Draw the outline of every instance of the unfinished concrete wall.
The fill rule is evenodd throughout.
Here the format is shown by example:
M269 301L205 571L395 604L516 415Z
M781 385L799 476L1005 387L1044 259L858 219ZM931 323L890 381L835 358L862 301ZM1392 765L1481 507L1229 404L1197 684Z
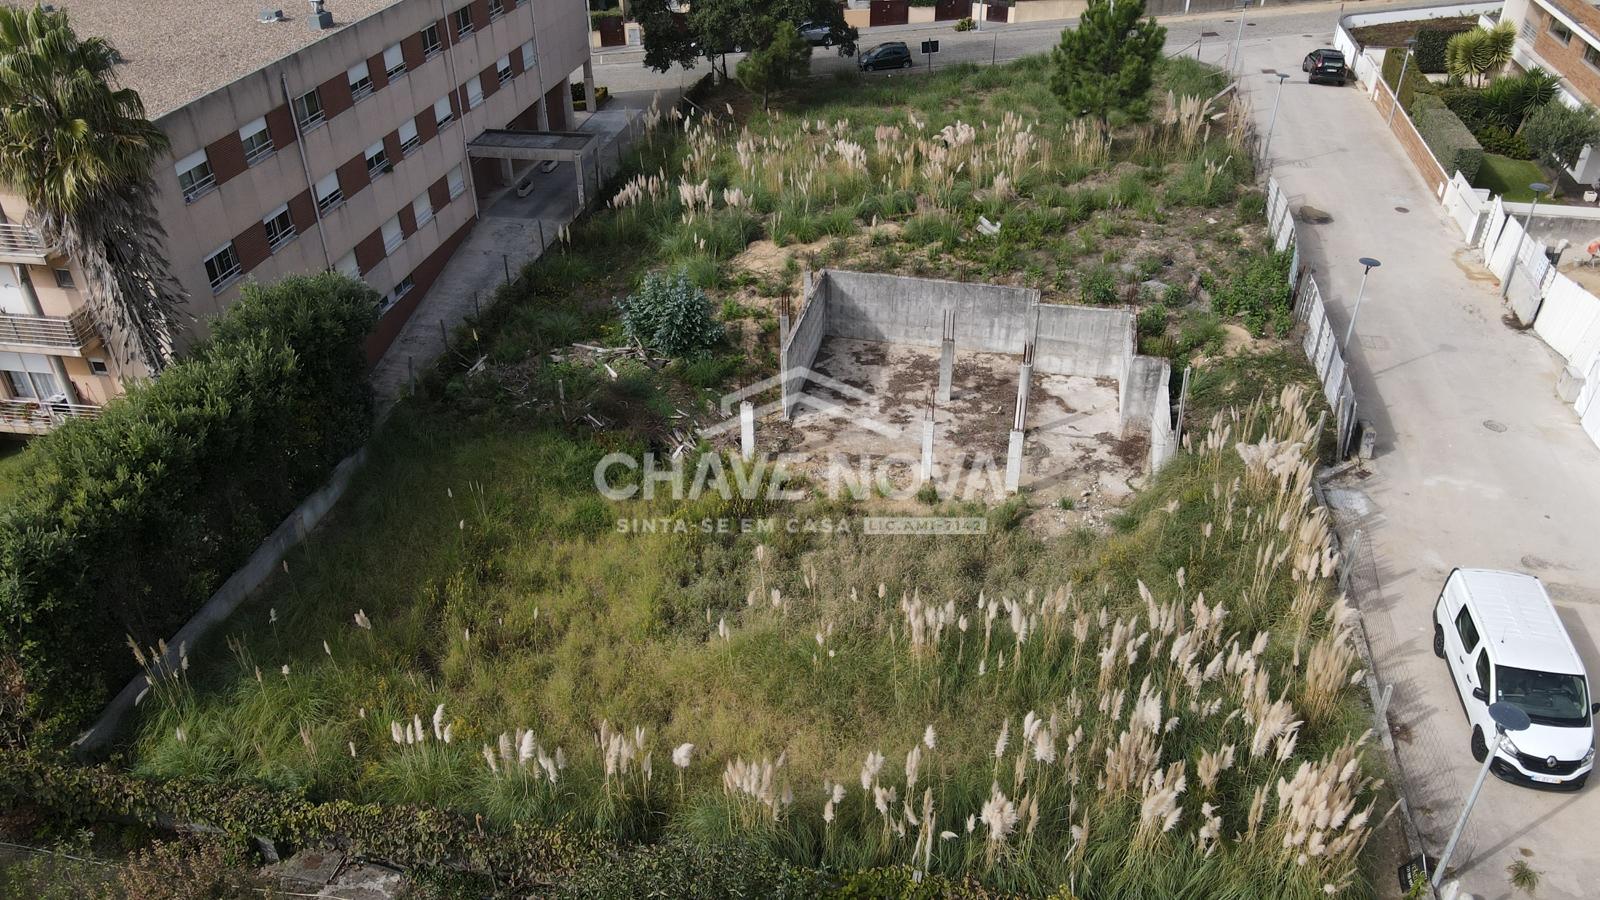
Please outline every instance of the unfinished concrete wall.
M1133 356L1135 317L1127 310L1039 304L1035 361L1038 371L1046 373L1124 379L1129 359Z
M1170 374L1170 365L1164 358L1136 356L1130 360L1128 376L1120 386L1120 409L1123 436L1150 430L1153 416L1159 405L1157 396L1160 389L1165 388Z
M1037 290L890 275L826 270L822 275L818 295L827 301L826 334L836 337L937 347L941 344L942 312L947 309L956 311L956 350L1019 354L1027 335L1027 311L1037 300Z
M805 305L789 332L780 353L780 371L783 412L785 418L792 417L795 404L805 389L808 372L828 331L828 307L825 290L819 289L818 280L808 278L805 293Z
M1120 412L1122 436L1144 433L1149 436L1149 464L1152 472L1160 468L1177 451L1178 435L1172 420L1170 389L1171 370L1169 361L1163 358L1136 355L1129 358L1128 374L1120 386Z

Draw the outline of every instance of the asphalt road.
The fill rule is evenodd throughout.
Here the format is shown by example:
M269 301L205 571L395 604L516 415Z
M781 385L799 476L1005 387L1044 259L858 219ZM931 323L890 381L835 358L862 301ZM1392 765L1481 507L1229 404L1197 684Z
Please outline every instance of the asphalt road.
M1236 37L1242 47L1256 47L1275 37L1301 40L1300 56L1317 46L1328 45L1339 8L1386 9L1436 4L1367 2L1348 4L1317 2L1252 7L1245 13L1242 29L1238 17L1232 11L1160 18L1160 22L1168 29L1167 51L1170 55L1199 53L1207 62L1227 63ZM910 69L867 74L879 78L916 77L927 72L927 58L918 52L922 40L938 39L941 50L933 58L933 71L964 61L984 65L1049 51L1058 41L1061 30L1075 20L1010 25L985 25L985 31L958 33L947 23L863 29L860 41L862 50L891 39L908 44L918 65ZM594 53L596 80L617 92L661 89L687 84L705 70L704 65L687 71L675 67L664 74L643 67L643 50L618 48ZM837 51L817 48L812 55L811 76L829 77L836 72L856 70L856 59L838 56ZM730 74L740 55L728 56Z
M1336 481L1330 497L1356 539L1355 593L1382 681L1395 686L1390 718L1411 801L1431 853L1441 852L1478 769L1469 752L1470 732L1445 664L1431 653L1431 608L1450 569L1459 566L1521 570L1543 578L1589 672L1600 674L1600 451L1583 432L1572 409L1553 394L1561 360L1533 334L1507 327L1497 285L1406 157L1362 89L1307 85L1298 69L1306 41L1289 35L1247 45L1240 87L1264 130L1277 86L1270 69L1289 71L1271 145L1275 172L1295 208L1309 204L1332 215L1331 224L1301 226L1303 259L1314 267L1336 328L1344 330L1363 271L1356 259L1371 255L1383 262L1368 282L1350 355L1360 414L1376 423L1378 456L1367 470ZM1467 890L1478 898L1511 898L1506 865L1520 859L1542 873L1538 898L1595 897L1600 891L1600 859L1590 831L1600 816L1598 784L1576 794L1545 793L1489 779L1453 861ZM1335 23L1331 14L1314 33L1321 41Z

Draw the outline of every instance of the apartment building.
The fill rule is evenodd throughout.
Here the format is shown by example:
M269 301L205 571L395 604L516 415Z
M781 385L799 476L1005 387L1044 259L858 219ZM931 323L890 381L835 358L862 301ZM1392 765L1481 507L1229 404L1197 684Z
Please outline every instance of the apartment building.
M1561 101L1575 108L1585 103L1600 105L1600 9L1581 0L1506 0L1501 13L1501 21L1514 23L1518 32L1512 60L1525 70L1537 66L1559 75L1562 82ZM1600 183L1600 150L1590 146L1568 174L1578 183L1593 185Z
M271 281L288 274L333 269L361 278L383 296L380 321L367 349L375 357L388 345L478 218L478 199L514 176L511 159L540 159L537 153L482 154L468 147L485 133L554 132L526 135L532 145L562 144L560 133L573 128L571 85L581 78L594 109L586 5L580 0L323 0L290 11L227 0L189 0L175 5L142 0L67 0L61 4L79 35L107 37L123 57L116 73L123 85L139 91L149 116L170 137L172 153L153 173L170 264L188 295L194 331L175 337L180 346L204 331L206 320L232 303L245 279ZM25 226L27 211L18 199L0 195L0 432L38 433L68 415L88 415L120 391L124 376L105 350L85 306L81 273Z

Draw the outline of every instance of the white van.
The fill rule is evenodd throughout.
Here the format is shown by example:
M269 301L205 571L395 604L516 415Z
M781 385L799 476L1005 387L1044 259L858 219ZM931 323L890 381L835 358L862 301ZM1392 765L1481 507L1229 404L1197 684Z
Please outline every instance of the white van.
M1484 760L1494 727L1487 710L1490 702L1505 701L1526 711L1532 723L1527 730L1507 735L1490 767L1499 777L1526 784L1576 790L1585 784L1595 757L1593 723L1600 704L1592 705L1584 667L1541 582L1533 576L1500 571L1457 568L1448 577L1435 606L1434 652L1447 662L1472 730L1470 745L1475 760Z

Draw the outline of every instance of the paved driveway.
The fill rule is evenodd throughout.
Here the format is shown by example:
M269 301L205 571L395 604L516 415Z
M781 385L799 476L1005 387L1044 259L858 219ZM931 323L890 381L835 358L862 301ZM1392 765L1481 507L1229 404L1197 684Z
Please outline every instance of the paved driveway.
M1534 336L1506 327L1495 281L1478 264L1361 89L1306 85L1298 64L1308 47L1331 42L1332 13L1313 38L1281 37L1250 44L1244 53L1245 85L1264 128L1277 81L1262 68L1290 72L1271 145L1277 175L1293 202L1327 211L1332 223L1302 227L1304 257L1315 267L1336 326L1343 328L1361 276L1360 255L1380 258L1360 313L1352 369L1362 414L1379 429L1378 456L1366 474L1340 480L1342 517L1359 531L1358 597L1383 682L1395 685L1391 719L1419 824L1433 853L1441 851L1477 769L1468 750L1469 731L1444 664L1431 653L1430 608L1449 570L1458 565L1522 570L1544 579L1590 673L1600 673L1600 453L1553 391L1560 360ZM1455 858L1466 888L1482 898L1512 897L1504 869L1521 858L1543 874L1537 897L1593 897L1600 893L1600 857L1593 831L1600 818L1600 779L1576 795L1537 792L1490 779Z

